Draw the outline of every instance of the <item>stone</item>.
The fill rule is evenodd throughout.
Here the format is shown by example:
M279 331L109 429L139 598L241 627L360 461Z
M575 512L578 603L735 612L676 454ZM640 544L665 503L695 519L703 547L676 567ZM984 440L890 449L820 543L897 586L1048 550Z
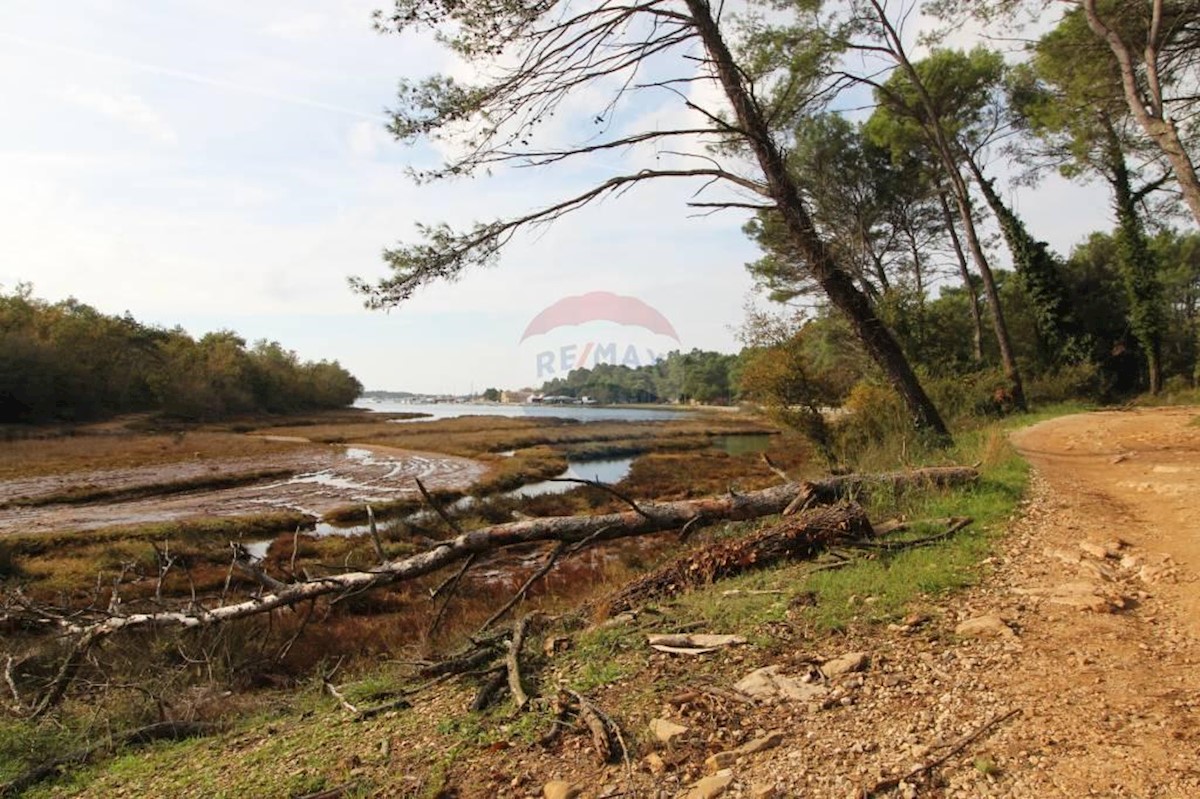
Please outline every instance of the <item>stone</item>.
M650 731L659 742L670 745L677 737L685 735L689 732L689 728L662 718L655 718L650 723Z
M1058 586L1045 594L1047 600L1052 603L1098 613L1110 613L1125 606L1125 602L1119 595L1105 591L1100 585L1088 582L1070 582Z
M661 775L667 771L667 763L658 753L651 753L645 759L645 763L648 769L652 774Z
M976 617L962 622L955 628L955 633L961 637L970 638L981 638L992 637L1013 638L1017 635L1008 624L998 616L989 614Z
M1164 563L1155 565L1148 564L1141 567L1139 574L1139 578L1145 582L1153 584L1171 580L1175 575L1175 570L1169 565Z
M751 787L750 794L751 799L778 799L782 796L774 785L766 784L756 784Z
M705 768L710 773L716 773L729 768L735 764L739 753L732 751L722 751L708 757L705 762Z
M1087 541L1083 541L1078 544L1079 549L1086 554L1097 559L1102 560L1109 556L1108 550L1102 545Z
M825 662L822 666L822 671L828 679L842 675L862 671L867 667L869 660L868 655L864 652L852 652Z
M1064 563L1070 565L1078 564L1082 559L1080 553L1073 551L1057 548L1047 548L1044 553L1047 556L1059 560Z
M780 674L778 664L755 670L734 685L735 690L751 698L762 699L783 698L795 701L809 701L823 696L829 691L825 686L812 683L806 683L796 678Z
M726 769L713 775L700 779L692 785L684 795L685 799L714 799L724 793L734 780L732 770Z
M1104 542L1104 546L1106 553L1109 558L1117 559L1121 557L1121 552L1129 545L1124 539L1118 538L1114 538Z
M544 799L575 799L581 794L582 790L578 785L565 781L557 780L546 783L543 788L543 795Z
M755 754L762 751L779 746L785 738L782 732L771 732L764 736L753 739L742 745L735 750L737 755L742 756Z

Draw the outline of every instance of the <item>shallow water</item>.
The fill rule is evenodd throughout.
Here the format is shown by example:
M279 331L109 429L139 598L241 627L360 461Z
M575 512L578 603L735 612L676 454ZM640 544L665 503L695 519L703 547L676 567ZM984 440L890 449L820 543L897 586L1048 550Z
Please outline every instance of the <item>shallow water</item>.
M665 406L661 409L641 407L565 405L485 404L461 404L447 403L425 404L411 404L394 401L369 401L360 399L355 403L356 407L378 412L401 413L424 413L430 416L409 420L398 420L399 423L415 423L475 415L517 418L523 417L544 418L568 418L583 422L606 421L666 421L688 417L691 412L683 409Z

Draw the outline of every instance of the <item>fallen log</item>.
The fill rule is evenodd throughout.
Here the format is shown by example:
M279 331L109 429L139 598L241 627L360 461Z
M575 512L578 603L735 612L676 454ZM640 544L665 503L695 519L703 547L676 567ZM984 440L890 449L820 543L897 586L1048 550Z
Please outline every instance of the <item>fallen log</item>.
M886 490L897 494L907 490L926 488L936 488L967 484L978 479L978 471L972 467L930 467L907 471L873 474L855 474L835 476L816 481L799 483L800 490L783 512L786 516L798 510L819 505L831 504L843 499L862 500L872 491Z
M43 621L54 623L76 639L67 660L31 715L41 717L60 702L77 666L90 649L117 632L146 628L203 628L300 604L323 596L348 595L424 576L479 555L532 543L556 541L572 544L607 541L665 531L687 529L720 521L749 520L780 513L800 500L809 505L829 501L872 486L950 485L974 480L978 473L974 469L938 467L884 475L850 475L803 483L791 483L758 491L685 501L641 504L636 510L592 516L544 517L499 524L455 535L415 555L381 563L370 569L264 586L264 593L247 600L211 607L191 606L186 609L103 614L93 618L48 615Z
M845 502L834 506L806 511L749 536L713 544L683 556L630 583L604 602L604 610L610 615L633 609L651 599L671 595L754 569L764 568L791 559L809 558L830 546L869 539L875 536L865 512L857 503Z

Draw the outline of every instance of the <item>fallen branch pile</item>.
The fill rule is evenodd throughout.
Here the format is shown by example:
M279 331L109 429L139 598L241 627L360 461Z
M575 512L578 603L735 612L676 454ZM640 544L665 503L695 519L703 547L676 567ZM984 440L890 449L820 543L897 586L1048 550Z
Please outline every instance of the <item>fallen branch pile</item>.
M728 541L722 541L687 554L627 585L607 601L606 608L609 615L629 610L655 597L667 596L753 569L763 568L791 559L808 558L831 546L870 540L875 535L864 510L857 503L845 502L828 508L817 509L792 517L752 535Z
M30 716L41 717L61 701L81 663L96 646L118 632L150 628L203 628L291 607L323 597L339 598L417 578L512 547L553 540L569 546L572 553L589 544L672 530L685 532L714 522L748 520L831 502L883 485L894 491L910 487L960 484L977 478L975 469L941 467L878 475L848 475L815 482L791 483L754 492L675 502L635 504L630 511L593 516L533 518L460 533L417 554L396 560L383 560L371 569L283 582L268 575L255 564L239 564L260 583L262 594L230 604L193 601L178 610L159 606L145 612L124 611L115 601L107 610L91 609L66 615L24 606L28 622L55 625L72 639L72 645L56 676L37 701L25 706ZM861 536L871 529L861 511L842 508L782 524L773 534L762 533L741 549L733 545L708 566L691 570L711 580L739 561L770 559L814 551L832 537L844 534Z

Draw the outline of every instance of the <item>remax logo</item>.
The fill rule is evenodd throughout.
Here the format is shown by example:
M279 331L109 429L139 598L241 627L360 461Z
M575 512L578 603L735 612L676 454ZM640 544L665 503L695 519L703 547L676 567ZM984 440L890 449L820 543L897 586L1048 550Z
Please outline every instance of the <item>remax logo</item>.
M565 297L548 306L531 319L520 338L521 345L532 339L543 345L534 353L536 378L542 380L563 376L575 369L592 368L599 364L621 365L635 368L657 362L664 357L671 341L679 343L680 339L673 325L660 311L638 298L604 291L593 291L585 294ZM579 336L569 342L549 347L552 337L564 341L574 337ZM607 337L598 334L613 331ZM596 335L585 337L589 331Z

